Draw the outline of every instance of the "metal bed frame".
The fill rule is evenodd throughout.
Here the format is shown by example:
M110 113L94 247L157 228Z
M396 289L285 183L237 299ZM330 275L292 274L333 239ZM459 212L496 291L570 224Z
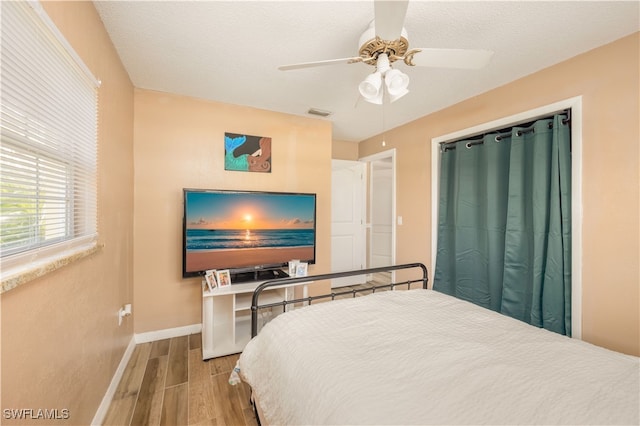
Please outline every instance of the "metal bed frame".
M288 305L306 302L308 306L314 301L324 299L329 299L334 300L337 296L350 295L354 297L361 292L374 292L379 289L387 288L393 290L398 286L406 286L409 290L412 284L422 281L422 289L428 289L428 274L426 266L421 263L406 264L341 272L307 276L303 277L292 277L268 280L261 284L255 289L252 297L251 314L251 338L255 337L258 333L258 320L259 310L276 307L281 307L285 312ZM346 291L332 291L331 293L282 301L260 305L258 300L263 290L274 286L284 287L296 285L302 283L309 283L317 281L384 272L390 272L400 270L413 269L419 267L422 271L422 278L408 280L397 283L391 282L387 284L369 286L365 288L345 290Z

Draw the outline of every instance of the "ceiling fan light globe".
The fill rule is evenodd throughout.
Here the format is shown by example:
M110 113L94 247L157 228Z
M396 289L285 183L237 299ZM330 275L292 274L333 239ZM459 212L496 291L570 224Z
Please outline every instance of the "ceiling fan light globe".
M362 96L366 98L372 98L376 96L379 90L377 90L374 86L367 82L361 82L359 86L359 91Z
M376 72L367 76L364 81L359 84L358 89L361 95L368 101L375 98L382 93L382 77L380 73Z
M409 77L404 73L396 69L391 69L386 73L385 78L385 83L388 92L390 96L398 95L402 96L408 92L407 89L409 82Z
M404 90L398 92L394 94L389 93L389 99L391 103L392 103L404 96L410 92L406 89L402 89Z
M368 102L374 104L380 105L383 103L384 91L382 90L380 90L378 94L374 97L366 98L365 96L364 99Z

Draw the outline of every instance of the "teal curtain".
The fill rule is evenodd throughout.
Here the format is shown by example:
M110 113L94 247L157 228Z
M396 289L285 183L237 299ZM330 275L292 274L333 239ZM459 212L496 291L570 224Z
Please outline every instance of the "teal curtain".
M567 114L557 114L552 117L538 120L526 127L514 127L505 132L486 134L481 139L465 140L443 145L441 157L437 255L433 289L466 300L537 326L571 336L571 137Z

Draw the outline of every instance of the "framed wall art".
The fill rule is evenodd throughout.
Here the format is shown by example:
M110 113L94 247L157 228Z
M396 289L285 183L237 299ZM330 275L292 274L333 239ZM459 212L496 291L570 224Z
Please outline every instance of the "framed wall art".
M271 138L267 137L230 133L225 132L225 170L256 172L271 173Z

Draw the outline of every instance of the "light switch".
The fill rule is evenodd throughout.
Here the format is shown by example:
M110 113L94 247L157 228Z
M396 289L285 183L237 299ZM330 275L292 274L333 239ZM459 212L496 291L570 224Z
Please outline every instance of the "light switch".
M397 219L397 223L398 225L402 225L403 224L403 220L402 216L398 216Z

